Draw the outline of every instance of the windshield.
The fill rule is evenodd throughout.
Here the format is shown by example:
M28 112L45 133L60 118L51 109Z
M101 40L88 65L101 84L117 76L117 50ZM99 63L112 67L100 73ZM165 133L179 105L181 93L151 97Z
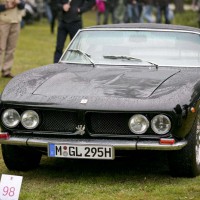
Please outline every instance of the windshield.
M61 59L61 62L73 63L88 64L94 63L95 64L118 65L149 65L152 63L160 66L193 67L200 66L200 36L197 34L188 32L170 31L130 30L85 30L79 32L75 39L73 40Z

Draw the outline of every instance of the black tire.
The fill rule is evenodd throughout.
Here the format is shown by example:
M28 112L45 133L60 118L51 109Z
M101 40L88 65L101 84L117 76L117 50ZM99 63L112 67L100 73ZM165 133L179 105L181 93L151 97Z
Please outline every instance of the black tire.
M4 161L6 166L9 170L26 171L37 168L39 165L41 158L42 154L34 149L32 148L18 146L12 145L6 145L2 144L2 153Z
M172 176L177 177L195 177L199 175L200 173L200 117L199 112L198 114L195 121L191 131L190 132L187 138L188 144L182 149L178 151L174 151L170 152L168 157L169 165L170 172Z

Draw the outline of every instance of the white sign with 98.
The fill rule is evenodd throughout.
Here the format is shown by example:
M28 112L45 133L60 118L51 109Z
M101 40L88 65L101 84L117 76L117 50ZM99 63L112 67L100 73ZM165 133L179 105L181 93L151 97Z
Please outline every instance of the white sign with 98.
M19 198L20 191L23 177L22 176L8 175L2 174L1 178L0 187L0 200L18 200Z

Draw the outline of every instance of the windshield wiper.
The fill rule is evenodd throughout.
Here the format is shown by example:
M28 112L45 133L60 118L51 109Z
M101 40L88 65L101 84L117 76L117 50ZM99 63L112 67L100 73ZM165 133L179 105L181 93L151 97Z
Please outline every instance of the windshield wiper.
M102 56L106 59L118 59L133 60L139 62L145 62L155 66L157 70L158 66L158 65L152 62L148 61L138 58L127 56L116 56L110 55L112 56L107 55L109 56Z
M86 59L90 61L90 62L93 66L94 68L95 66L95 64L90 57L92 57L90 55L78 49L68 49L67 51L78 53L82 55L86 58L88 58Z

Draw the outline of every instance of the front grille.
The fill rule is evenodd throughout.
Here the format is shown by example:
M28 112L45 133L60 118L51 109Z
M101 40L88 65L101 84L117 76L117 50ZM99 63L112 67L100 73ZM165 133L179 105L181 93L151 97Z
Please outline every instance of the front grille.
M78 116L76 112L61 111L47 110L43 110L41 114L42 114L42 123L38 128L39 131L47 131L64 132L74 132L76 129L78 122Z
M31 133L40 135L44 134L45 136L52 135L61 135L59 136L67 135L71 135L69 136L80 134L77 130L79 126L85 127L85 137L91 137L89 136L98 137L125 137L123 138L139 136L130 131L129 126L129 119L135 114L139 114L133 112L129 113L117 112L106 112L75 110L74 111L68 110L59 110L51 109L53 110L36 108L34 110L39 114L41 122L37 128L33 130L27 130L20 124L15 128L13 129L13 133L25 133L23 134ZM146 137L153 136L157 136L149 126L149 128L146 133L142 134ZM138 113L143 114L150 120L158 113ZM31 108L14 108L21 114L26 110ZM3 124L2 127L6 129ZM174 121L171 119L172 123Z
M87 119L87 127L91 135L92 134L98 134L125 135L133 135L128 126L129 119L133 115L129 113L87 113L86 117Z

